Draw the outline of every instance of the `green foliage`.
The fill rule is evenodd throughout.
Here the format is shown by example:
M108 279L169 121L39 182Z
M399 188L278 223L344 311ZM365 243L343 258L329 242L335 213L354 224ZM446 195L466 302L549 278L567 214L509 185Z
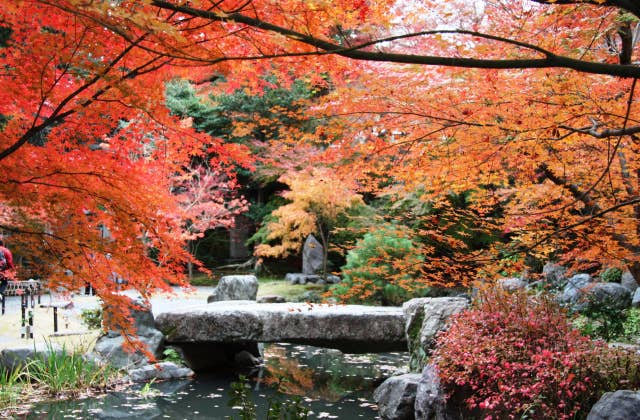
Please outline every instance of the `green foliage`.
M622 310L615 304L606 300L602 302L589 299L586 303L584 309L580 311L587 319L582 331L586 333L590 331L590 336L603 339L609 341L622 336L624 332L624 325L627 317L626 310Z
M190 280L190 284L193 286L211 286L214 284L214 280L207 274L201 273L195 273L191 279Z
M197 96L194 86L184 80L176 80L166 85L166 103L172 113L181 117L192 117L195 128L216 137L221 137L231 142L249 144L255 140L264 141L280 138L283 127L293 127L303 131L313 131L319 122L306 119L301 111L304 105L303 101L312 98L314 94L313 87L303 80L298 79L289 86L285 86L266 75L271 84L264 88L261 95L252 94L246 89L239 87L232 92L212 95L207 99ZM252 129L248 132L238 132L234 128L246 123L251 124Z
M163 357L162 357L164 361L171 362L177 365L185 365L185 362L180 354L176 349L171 347L168 347L164 349L163 353Z
M343 281L332 289L333 294L344 301L353 302L358 302L362 301L386 305L398 305L412 297L423 296L429 289L416 281L421 264L424 260L419 248L414 244L407 229L388 224L366 234L347 255L347 264L342 267Z
M599 308L601 309L588 311L576 317L573 321L573 325L583 334L595 338L601 338L608 341L636 342L640 341L640 308L631 308L623 311L604 308Z
M623 324L623 333L625 339L638 342L640 345L640 308L632 308L627 310L626 314L626 318Z
M99 366L95 362L85 359L81 353L69 352L63 346L62 350L54 349L50 344L47 352L39 354L25 366L25 375L30 381L38 384L40 388L44 389L54 396L61 393L76 393L91 388L104 388L116 374L115 370L108 366Z
M231 407L236 407L240 409L240 420L252 420L257 419L255 404L250 400L250 387L247 376L239 375L238 381L231 383L230 398L228 404Z
M156 379L154 378L147 382L145 383L139 391L138 391L141 397L146 398L151 398L156 396L160 394L161 393L157 390L150 387L155 383Z
M600 275L600 277L603 282L620 283L621 281L622 276L623 272L620 268L616 267L610 267L603 271Z
M89 329L102 329L102 320L103 314L101 308L97 308L95 309L82 309L81 315L82 323Z
M13 371L9 371L4 367L0 369L0 408L3 408L16 405L20 398L20 395L26 384L21 367L19 367Z

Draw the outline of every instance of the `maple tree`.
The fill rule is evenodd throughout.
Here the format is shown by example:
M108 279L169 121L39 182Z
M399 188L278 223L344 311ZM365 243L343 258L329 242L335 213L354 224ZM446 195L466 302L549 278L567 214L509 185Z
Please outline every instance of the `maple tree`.
M283 192L282 196L290 202L271 212L272 219L265 227L267 231L266 238L267 242L257 245L255 251L258 256L269 257L282 257L299 252L306 237L313 233L318 233L323 249L323 275L326 281L328 255L333 230L340 215L345 213L350 209L362 204L362 199L349 184L335 177L329 168L315 167L304 171L284 174L280 180L289 186L289 190Z
M602 259L624 262L640 278L640 212L636 101L638 5L630 0L450 2L341 1L137 1L23 0L2 4L0 20L6 40L2 48L0 163L5 182L0 183L2 229L13 233L11 245L28 251L54 286L75 287L87 280L94 285L108 306L125 307L128 302L108 282L110 272L121 272L144 297L171 279L180 284L182 268L192 257L184 249L186 215L171 191L174 179L197 156L205 156L212 168L232 178L231 166L248 161L246 146L230 144L181 124L163 105L164 83L177 75L205 81L215 72L244 80L243 88L259 92L271 83L262 76L269 73L285 84L303 76L328 92L308 112L331 123L300 138L284 135L278 142L282 150L293 150L304 140L319 146L309 160L334 168L338 178L352 181L366 194L425 189L420 200L444 207L450 194L469 194L465 218L489 229L499 226L506 238L487 249L462 254L462 262L485 262L488 273L496 256L525 251L539 258ZM460 249L460 239L447 234L438 241ZM97 227L106 226L113 236L106 242ZM126 310L113 321L125 327Z
M174 188L174 192L178 195L179 202L184 213L181 217L186 218L185 230L189 234L187 238L190 255L197 255L197 239L202 238L207 230L219 228L230 228L234 222L234 216L247 210L247 201L242 197L236 197L235 193L238 188L236 180L228 175L215 170L207 165L202 164L187 171L182 175L175 177L177 184ZM189 279L193 274L193 263L189 260L188 265Z
M141 31L129 44L114 36L112 31L81 12L68 13L45 4L20 1L2 5L0 20L7 38L0 53L2 64L0 113L4 117L0 136L0 170L3 175L0 224L4 232L10 234L9 244L28 259L30 271L42 277L51 289L75 290L90 282L111 314L112 327L121 329L132 339L134 335L128 315L133 304L128 297L117 292L112 273L122 277L146 299L156 290L169 290L169 284L186 285L183 273L185 264L195 261L182 245L190 235L183 221L194 218L193 206L185 208L171 192L194 156L207 156L209 166L221 175L228 171L231 162L247 162L247 153L242 146L222 144L220 140L196 132L170 115L164 104L164 81L182 73L182 68L170 68L171 58L145 49L141 44L149 35ZM209 214L221 221L219 215Z

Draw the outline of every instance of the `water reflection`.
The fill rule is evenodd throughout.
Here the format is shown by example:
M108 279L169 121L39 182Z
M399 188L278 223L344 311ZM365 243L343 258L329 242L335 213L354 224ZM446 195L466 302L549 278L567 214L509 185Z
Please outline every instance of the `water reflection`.
M288 394L302 396L304 404L312 410L308 418L371 419L376 417L376 408L370 399L375 386L398 369L407 365L409 357L405 354L346 355L336 350L305 346L282 344L272 344L265 347L265 367L251 373L252 385L251 399L257 404L258 418L265 418L268 397L284 400ZM217 419L239 418L238 411L228 406L229 394L229 384L237 379L238 372L217 372L213 374L202 374L192 380L174 381L152 384L150 392L140 393L141 386L133 387L128 392L114 392L103 397L71 401L59 401L37 404L25 418L34 419Z

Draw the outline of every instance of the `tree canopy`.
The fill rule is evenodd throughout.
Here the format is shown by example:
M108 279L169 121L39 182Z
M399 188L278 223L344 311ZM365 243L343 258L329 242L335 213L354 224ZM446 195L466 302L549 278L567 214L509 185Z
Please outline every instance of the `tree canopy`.
M453 272L460 278L459 264L482 264L487 274L502 268L504 256L523 251L538 258L603 259L627 263L638 278L640 274L640 177L636 88L640 7L631 0L431 1L414 2L346 0L98 1L70 0L20 0L3 4L0 10L1 113L0 166L4 177L0 187L0 226L13 235L11 245L25 249L53 285L75 286L91 281L107 304L119 307L127 304L108 279L113 271L122 274L143 296L170 283L182 284L182 268L192 257L183 249L188 215L174 193L195 158L233 185L233 167L252 167L248 148L199 131L168 111L164 103L164 83L181 76L199 83L223 76L230 92L240 87L258 95L273 83L268 74L284 87L303 77L326 94L304 107L308 119L321 119L327 123L299 137L290 132L277 136L283 151L315 145L307 163L331 168L339 178L355 183L362 194L407 196L420 189L419 199L426 205L452 211L421 215L424 235L432 235L447 246ZM498 234L502 239L492 246L475 249L441 226L455 220ZM467 194L463 217L449 202L452 195ZM124 314L113 321L126 326Z

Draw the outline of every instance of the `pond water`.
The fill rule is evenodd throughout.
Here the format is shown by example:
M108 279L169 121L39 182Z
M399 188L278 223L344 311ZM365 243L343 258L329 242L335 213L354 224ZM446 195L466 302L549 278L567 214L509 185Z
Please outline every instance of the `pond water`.
M59 401L37 404L24 419L213 419L240 418L238 409L229 407L230 384L238 379L239 373L250 376L251 398L257 406L257 419L265 419L269 399L284 400L293 396L300 396L304 406L310 409L309 418L346 419L373 419L377 417L377 408L372 400L372 393L376 386L399 369L408 366L408 353L356 354L344 354L336 350L288 344L270 344L265 347L265 367L250 372L220 372L197 375L196 379L164 382L155 384L143 392L140 385L123 392L114 392L102 397L70 401Z

